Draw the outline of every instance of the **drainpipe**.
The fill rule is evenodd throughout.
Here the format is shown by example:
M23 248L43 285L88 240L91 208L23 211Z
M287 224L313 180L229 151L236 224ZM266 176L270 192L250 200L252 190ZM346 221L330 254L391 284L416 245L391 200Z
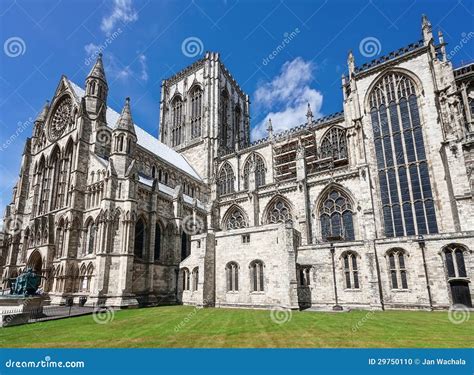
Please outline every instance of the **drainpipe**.
M427 290L430 308L430 310L433 310L433 305L431 291L430 287L429 278L425 254L425 241L423 235L419 235L417 241L418 242L421 249L423 264L425 276Z
M332 262L333 278L334 289L335 299L335 305L333 306L333 310L336 311L341 311L344 309L338 303L337 285L336 282L335 263L334 255L335 253L334 245L331 241L330 246L330 250Z

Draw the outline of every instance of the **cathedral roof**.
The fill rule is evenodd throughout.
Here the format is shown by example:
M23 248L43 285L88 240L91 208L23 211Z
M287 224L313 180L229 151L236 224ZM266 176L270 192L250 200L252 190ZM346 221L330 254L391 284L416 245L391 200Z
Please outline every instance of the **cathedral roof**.
M140 127L134 124L134 130L137 137L137 144L167 162L193 177L201 181L201 178L191 165L189 163L184 156L178 153L163 143ZM107 124L110 128L114 129L120 118L120 114L115 111L111 108L107 106L106 115ZM79 86L70 80L69 82L75 93L80 99L85 95L85 91Z

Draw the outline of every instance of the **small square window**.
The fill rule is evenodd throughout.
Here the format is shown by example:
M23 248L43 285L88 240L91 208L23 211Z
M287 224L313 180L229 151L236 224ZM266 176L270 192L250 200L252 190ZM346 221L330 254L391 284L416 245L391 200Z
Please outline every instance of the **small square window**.
M242 235L242 243L249 243L250 241L250 234L246 234Z

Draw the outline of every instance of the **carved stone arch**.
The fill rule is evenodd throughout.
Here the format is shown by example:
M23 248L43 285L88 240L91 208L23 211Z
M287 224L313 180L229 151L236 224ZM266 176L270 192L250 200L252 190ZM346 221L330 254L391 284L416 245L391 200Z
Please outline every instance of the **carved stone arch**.
M416 93L417 99L424 95L423 86L421 79L413 72L409 70L403 68L397 67L388 67L381 72L371 83L368 88L365 94L364 101L364 109L365 113L370 113L371 109L370 102L370 97L373 92L375 87L383 80L386 75L393 73L397 73L405 76L413 82L415 86Z
M79 271L79 275L81 276L85 276L86 274L86 268L85 263L82 263Z
M169 100L169 103L173 103L176 100L181 100L183 103L184 99L184 98L182 94L181 94L177 89Z
M291 222L292 224L295 220L295 210L293 204L287 198L280 194L277 194L269 201L265 208L263 212L262 219L262 224L281 223L286 223Z
M223 217L221 224L221 228L224 230L229 230L245 228L249 226L249 220L248 216L243 208L236 204L232 204L227 210Z
M31 253L31 254L27 262L27 266L32 268L35 273L41 274L43 267L43 260L40 252L36 249Z

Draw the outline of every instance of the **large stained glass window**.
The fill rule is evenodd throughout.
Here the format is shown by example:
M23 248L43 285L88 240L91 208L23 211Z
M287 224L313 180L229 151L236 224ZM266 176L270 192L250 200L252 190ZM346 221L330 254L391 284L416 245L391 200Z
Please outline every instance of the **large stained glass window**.
M431 186L427 163L415 86L411 79L404 75L397 73L390 73L381 78L370 95L371 119L373 130L384 225L385 235L389 237L420 234L437 233L438 231Z
M320 218L322 238L325 242L329 238L336 238L342 240L354 240L355 238L353 220L353 215L352 206L347 196L342 193L338 190L332 189L327 194L320 207Z

